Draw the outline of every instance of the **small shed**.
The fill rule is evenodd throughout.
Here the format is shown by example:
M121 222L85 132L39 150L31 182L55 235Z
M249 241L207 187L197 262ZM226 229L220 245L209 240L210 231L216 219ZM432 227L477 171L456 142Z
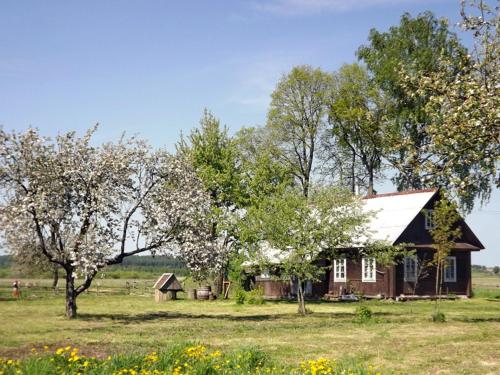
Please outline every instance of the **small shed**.
M176 295L178 291L183 291L182 286L173 273L164 273L156 282L153 287L155 288L155 302L161 302L173 299L176 299Z

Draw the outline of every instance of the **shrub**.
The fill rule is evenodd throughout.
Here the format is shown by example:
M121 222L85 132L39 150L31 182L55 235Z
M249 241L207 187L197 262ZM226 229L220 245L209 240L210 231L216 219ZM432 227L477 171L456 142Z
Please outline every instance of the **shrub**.
M370 309L366 306L360 306L356 308L355 313L356 314L355 321L360 322L366 322L371 320L373 315L371 309Z
M256 288L246 293L246 299L248 304L253 304L260 305L264 303L264 292L263 288Z
M435 322L442 323L446 321L445 314L440 311L438 311L432 314L432 318L433 322Z
M235 300L237 304L244 304L244 303L246 299L246 293L242 288L238 288L235 292Z

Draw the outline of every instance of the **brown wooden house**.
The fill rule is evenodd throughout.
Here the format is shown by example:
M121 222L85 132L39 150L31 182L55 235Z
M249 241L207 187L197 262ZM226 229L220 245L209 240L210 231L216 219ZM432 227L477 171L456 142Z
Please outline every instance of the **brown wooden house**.
M354 292L369 296L393 298L403 295L424 295L433 296L435 292L435 270L427 267L427 275L421 275L422 264L432 259L434 253L432 238L429 231L433 225L433 207L439 196L437 189L430 189L368 196L364 198L364 210L376 213L369 225L373 240L382 240L392 245L411 243L411 249L415 249L415 256L405 258L400 264L388 267L380 267L374 258L363 258L358 255L360 249L345 249L346 256L332 261L318 260L325 265L331 265L320 282L306 284L306 292L310 297L337 296L346 293ZM462 231L462 236L456 243L448 258L448 264L444 271L442 292L470 297L471 293L471 252L483 250L484 247L462 218L458 224ZM265 273L256 277L256 286L263 287L266 298L292 298L296 290L293 281L278 280Z

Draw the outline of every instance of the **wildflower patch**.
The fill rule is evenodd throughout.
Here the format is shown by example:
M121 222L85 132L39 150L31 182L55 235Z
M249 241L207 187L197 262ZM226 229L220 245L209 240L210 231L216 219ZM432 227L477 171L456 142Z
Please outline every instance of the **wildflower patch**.
M209 375L250 374L261 375L265 374L322 375L381 375L373 366L366 367L360 366L346 366L336 361L323 358L301 362L299 366L291 366L274 363L265 352L253 349L246 349L227 353L198 344L185 344L174 346L162 352L154 352L144 355L124 355L110 356L105 359L99 359L95 357L88 357L80 353L79 349L71 346L62 347L50 352L46 345L43 351L32 350L32 355L22 360L0 358L0 375L24 374L29 375L50 375L54 374L69 375L95 375L99 374L122 375Z

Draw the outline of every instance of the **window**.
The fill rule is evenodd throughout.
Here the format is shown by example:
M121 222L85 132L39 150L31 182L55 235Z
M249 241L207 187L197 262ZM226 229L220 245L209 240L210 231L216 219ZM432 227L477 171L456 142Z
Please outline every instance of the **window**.
M269 269L266 268L262 270L260 277L260 279L269 279L271 278L270 274Z
M418 261L416 257L405 257L404 260L404 281L411 282L415 282L417 278L417 273Z
M444 281L447 282L456 282L457 278L456 271L456 257L452 256L448 256L450 257L447 257L445 266L444 271Z
M305 282L304 289L304 295L311 296L313 293L313 285L312 281L308 280Z
M429 209L430 210L424 210L425 224L425 229L430 230L435 228L436 226L434 220L434 211Z
M362 281L365 282L375 282L376 280L376 263L375 258L362 258Z
M346 282L346 259L337 259L339 260L334 260L334 281L337 282Z

